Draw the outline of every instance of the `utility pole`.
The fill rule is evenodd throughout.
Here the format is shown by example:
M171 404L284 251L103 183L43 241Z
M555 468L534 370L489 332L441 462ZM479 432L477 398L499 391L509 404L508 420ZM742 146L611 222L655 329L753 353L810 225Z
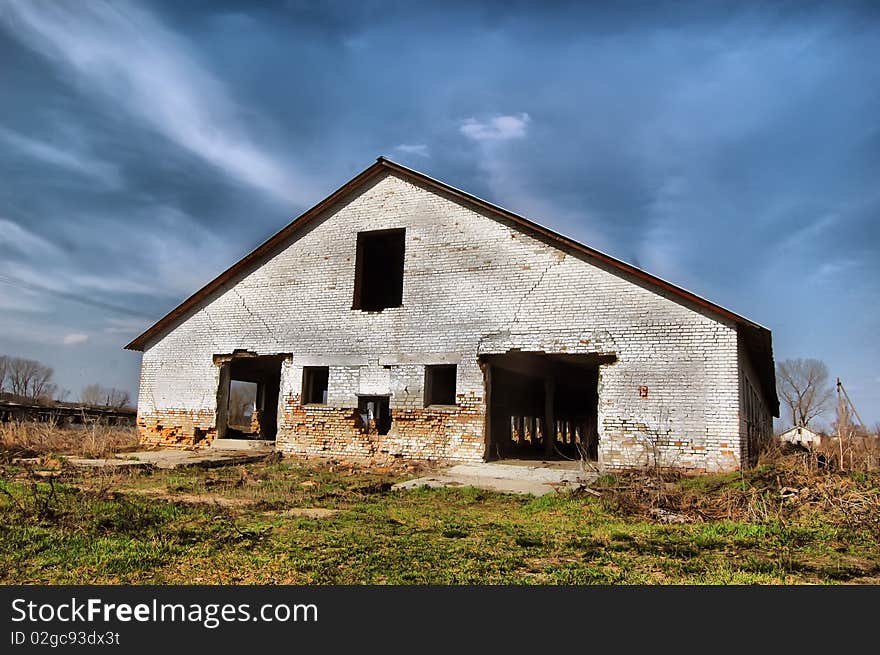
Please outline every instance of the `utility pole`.
M839 467L842 472L844 469L844 460L843 435L847 430L848 419L846 406L844 400L843 387L839 376L836 381L837 399L837 426L839 450Z
M858 421L858 425L864 429L866 429L865 425L857 411L854 404L851 400L842 383L838 377L837 381L839 392L842 392L848 408L848 412L851 411Z
M840 461L840 469L844 471L843 464L843 442L844 434L848 438L851 436L850 431L850 414L854 415L858 422L858 426L865 430L865 426L854 405L847 393L842 382L838 376L836 386L838 399L837 408L837 421Z

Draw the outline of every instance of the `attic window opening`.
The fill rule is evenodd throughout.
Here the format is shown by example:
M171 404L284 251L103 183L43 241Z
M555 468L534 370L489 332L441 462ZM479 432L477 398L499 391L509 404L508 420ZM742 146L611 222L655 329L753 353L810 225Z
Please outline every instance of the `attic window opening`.
M316 367L304 367L303 372L303 404L327 404L328 385L329 377L329 367L314 366Z
M424 396L425 406L436 405L456 405L456 379L457 369L456 365L431 365L425 367L425 383Z
M377 311L402 305L404 257L405 251L405 229L358 232L354 289L353 309L365 311Z

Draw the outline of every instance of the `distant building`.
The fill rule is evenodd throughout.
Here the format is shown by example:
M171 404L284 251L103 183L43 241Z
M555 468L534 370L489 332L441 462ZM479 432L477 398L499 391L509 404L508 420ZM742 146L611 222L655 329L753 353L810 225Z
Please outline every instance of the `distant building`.
M795 426L780 435L779 438L783 443L791 443L810 447L819 445L821 442L821 435L803 426Z

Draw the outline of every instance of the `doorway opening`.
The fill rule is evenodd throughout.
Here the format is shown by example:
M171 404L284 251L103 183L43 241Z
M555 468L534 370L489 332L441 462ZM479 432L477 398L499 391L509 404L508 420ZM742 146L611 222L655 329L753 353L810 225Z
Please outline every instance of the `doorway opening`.
M598 458L598 392L599 366L617 361L614 356L562 354L512 351L504 354L480 356L485 375L488 410L486 437L488 459L529 459L550 460L581 459L595 462Z
M281 366L286 355L273 355L259 356L248 353L237 353L221 364L220 387L218 394L217 428L219 438L274 440L277 432L277 416L280 388Z

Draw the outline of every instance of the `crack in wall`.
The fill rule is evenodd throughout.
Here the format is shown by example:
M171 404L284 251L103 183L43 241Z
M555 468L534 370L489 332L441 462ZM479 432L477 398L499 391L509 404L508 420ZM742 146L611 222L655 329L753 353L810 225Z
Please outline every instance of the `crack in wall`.
M213 351L216 353L220 352L220 347L214 336L218 330L216 325L214 321L209 312L207 307L202 308L202 313L205 317L210 325L211 329L209 335L209 339L213 347Z
M565 261L567 255L564 253L554 253L554 257L562 256L556 261L551 263L542 271L534 285L526 291L526 292L519 301L514 311L512 319L510 323L511 328L518 322L520 313L527 299L542 283L545 277L551 269L561 264Z
M239 299L243 308L252 317L259 320L263 325L268 333L275 341L277 345L281 346L281 341L267 322L262 316L254 312L250 309L241 293L235 287L231 290Z

